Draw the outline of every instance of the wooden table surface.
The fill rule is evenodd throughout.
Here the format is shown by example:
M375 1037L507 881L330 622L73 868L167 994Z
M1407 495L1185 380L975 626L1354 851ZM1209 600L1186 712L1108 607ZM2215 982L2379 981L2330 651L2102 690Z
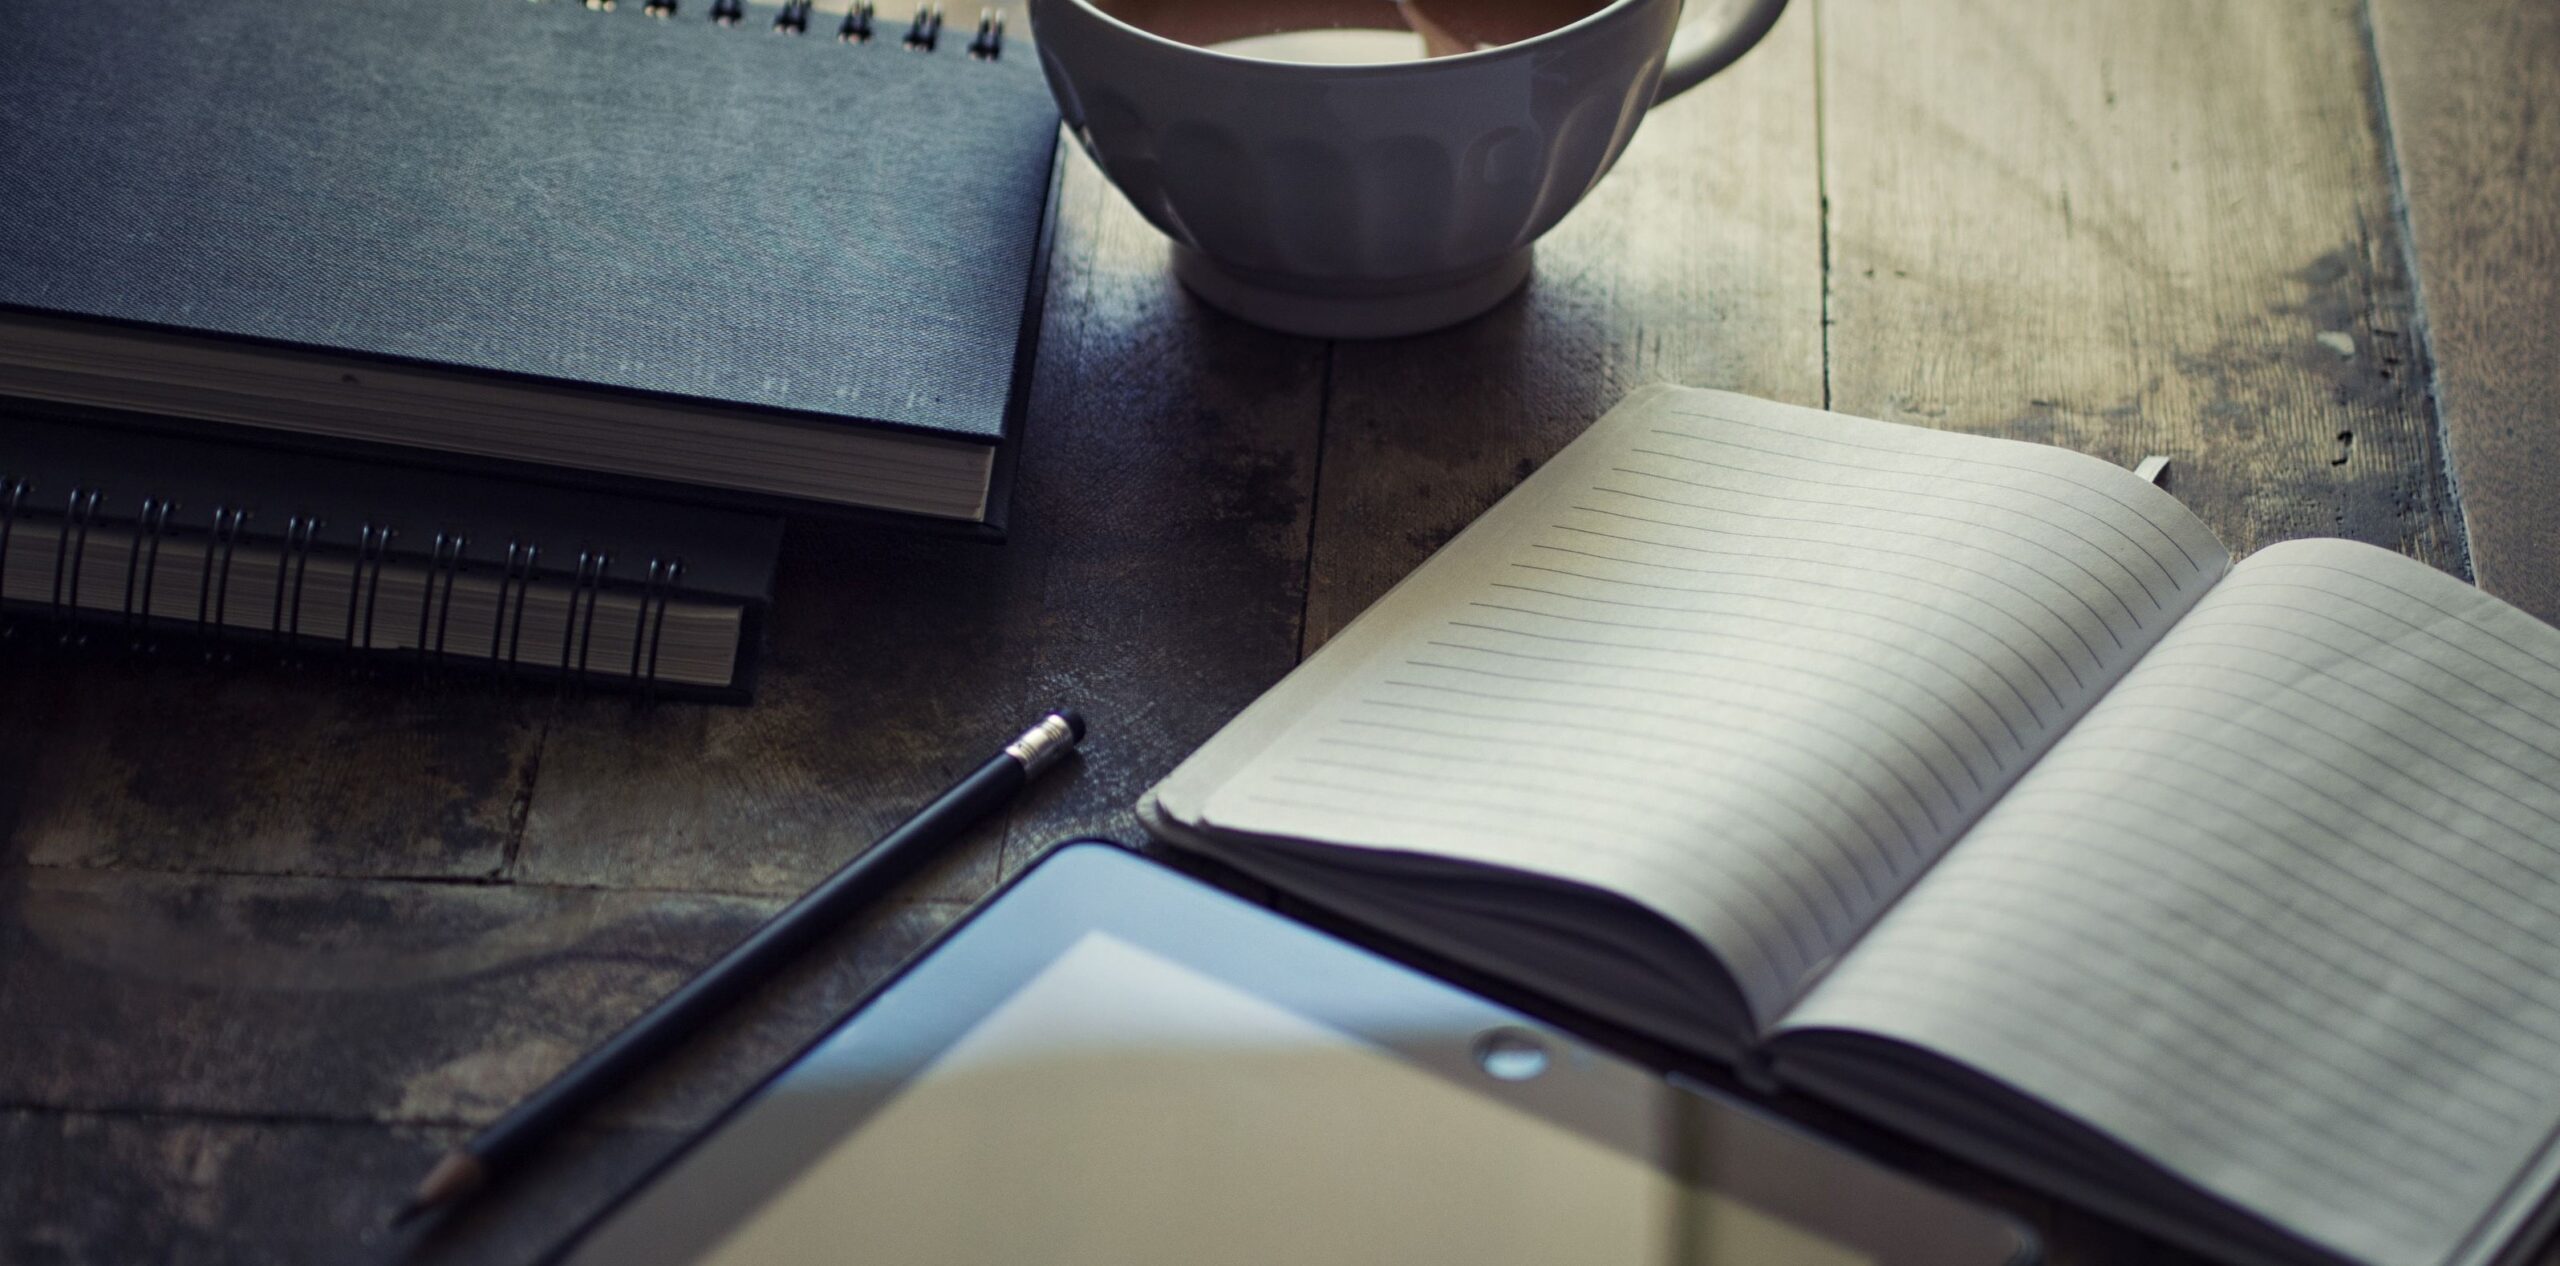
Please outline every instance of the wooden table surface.
M1633 386L1657 380L1724 387L1871 416L2056 442L2119 460L2173 456L2173 489L2240 551L2292 536L2340 533L2401 551L2560 618L2560 441L2543 408L2560 379L2560 5L2469 0L2275 0L2058 5L2045 0L1802 0L1737 69L1658 112L1593 198L1543 243L1527 290L1468 326L1403 342L1332 344L1265 333L1208 311L1169 280L1163 245L1079 155L1070 163L1011 542L999 546L816 523L790 531L761 697L752 708L658 706L466 685L14 657L0 673L0 1261L520 1261L536 1253L979 895L1055 839L1138 833L1129 807L1151 781ZM1089 754L560 1147L522 1183L419 1241L380 1226L433 1155L534 1087L1053 702L1075 702L1094 720ZM2186 1260L2109 1224L1954 1168L1953 1180L2024 1212L2069 1263Z

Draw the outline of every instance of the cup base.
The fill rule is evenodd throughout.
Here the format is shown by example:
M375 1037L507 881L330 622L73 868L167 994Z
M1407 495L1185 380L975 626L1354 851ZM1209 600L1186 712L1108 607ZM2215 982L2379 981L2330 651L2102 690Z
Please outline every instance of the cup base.
M1203 301L1243 320L1287 333L1323 338L1376 339L1417 334L1465 321L1495 306L1523 283L1531 270L1532 249L1527 246L1481 269L1429 281L1411 288L1322 288L1321 282L1281 285L1230 269L1192 247L1173 243L1173 270L1178 279Z

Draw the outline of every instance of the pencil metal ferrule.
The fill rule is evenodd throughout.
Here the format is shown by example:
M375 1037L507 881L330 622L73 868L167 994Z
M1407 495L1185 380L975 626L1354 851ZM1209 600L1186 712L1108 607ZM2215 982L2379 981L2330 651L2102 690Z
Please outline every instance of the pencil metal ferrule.
M1027 776L1037 776L1061 760L1076 745L1077 739L1073 726L1064 716L1052 713L1005 747L1004 753L1019 763Z

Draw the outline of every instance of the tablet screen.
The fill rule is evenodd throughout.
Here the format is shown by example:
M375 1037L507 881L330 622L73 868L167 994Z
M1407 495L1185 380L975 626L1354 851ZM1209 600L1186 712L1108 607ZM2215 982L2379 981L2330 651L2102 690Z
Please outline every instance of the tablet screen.
M1115 848L1079 845L1054 854L973 915L591 1227L566 1252L571 1266L866 1266L1451 1263L1455 1266L2008 1266L2025 1243L2006 1221L1713 1095L1691 1090L1512 1009Z
M1846 1266L1870 1260L1747 1204L1679 1182L1643 1161L1472 1091L1374 1046L1103 932L1091 932L973 1028L863 1125L820 1157L704 1257L719 1266L837 1263L858 1243L866 1260L961 1263L1044 1262L1067 1266L1187 1266L1206 1261L1467 1263L1471 1266L1735 1262Z

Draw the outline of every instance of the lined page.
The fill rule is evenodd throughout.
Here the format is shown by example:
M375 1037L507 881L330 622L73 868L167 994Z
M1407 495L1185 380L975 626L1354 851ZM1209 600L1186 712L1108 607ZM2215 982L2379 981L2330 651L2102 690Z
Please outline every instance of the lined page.
M2276 546L2239 565L1810 995L1789 1026L1879 1030L1954 1056L2104 1128L2180 1174L2356 1258L2393 1263L2440 1263L2542 1147L2560 1115L2560 632L2429 568L2367 546L2323 540Z
M1636 898L1700 937L1733 971L1758 1019L1769 1018L2225 569L2228 556L2171 498L2114 466L2056 449L1868 422L1721 393L1656 388L1631 397L1363 617L1159 789L1161 803L1215 830L1444 855L1537 872Z

